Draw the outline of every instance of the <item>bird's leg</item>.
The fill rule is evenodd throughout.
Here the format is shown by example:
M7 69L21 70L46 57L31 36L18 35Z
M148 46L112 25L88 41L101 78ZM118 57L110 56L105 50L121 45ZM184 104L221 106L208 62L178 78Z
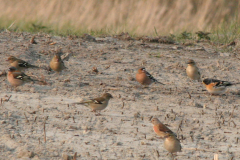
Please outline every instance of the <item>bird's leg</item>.
M97 116L101 115L99 110L98 114L97 111L93 109L92 112L96 113L95 114L95 116Z
M14 87L14 91L16 92L20 91L18 89L18 87Z
M170 158L173 160L174 160L174 156L175 157L173 153L170 153ZM168 154L169 154L169 153L168 152Z
M101 115L100 112L99 110L99 112L94 115L96 116L100 116ZM96 112L96 111L95 110L95 112Z
M148 85L144 85L143 88L144 89L148 89L150 87Z

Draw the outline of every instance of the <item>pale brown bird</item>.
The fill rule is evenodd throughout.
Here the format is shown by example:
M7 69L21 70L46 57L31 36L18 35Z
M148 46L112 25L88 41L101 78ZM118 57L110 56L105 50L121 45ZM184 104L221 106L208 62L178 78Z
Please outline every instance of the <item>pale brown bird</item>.
M61 57L61 53L62 53L61 49L58 49L55 54L51 61L50 62L50 68L55 71L59 73L60 72L64 69L66 68L63 61L62 61Z
M136 75L136 79L140 84L145 85L149 85L153 83L154 82L159 83L163 85L164 85L163 83L159 82L149 73L148 73L144 67L143 67L139 69L138 70L138 71Z
M13 68L14 66L17 70L22 71L25 69L30 68L39 68L38 66L32 65L25 61L17 58L13 56L11 56L5 61L8 61Z
M38 80L35 80L23 73L24 72L19 71L14 67L10 67L8 71L7 78L8 82L13 86L16 87L24 84L28 82L34 82Z
M158 118L153 118L151 121L153 125L153 129L156 134L162 138L165 138L169 133L173 133L174 134L170 129L158 120Z
M105 93L100 97L96 98L87 100L85 101L74 103L75 104L82 104L87 106L91 108L93 112L99 111L98 115L100 115L100 111L104 109L108 106L108 103L111 98L113 98L113 96L109 93Z
M188 66L186 69L186 72L189 78L193 79L191 80L196 80L201 81L201 77L198 67L196 65L195 61L191 59L187 62Z
M234 85L239 84L239 82L237 83L233 83L226 81L221 81L221 80L206 78L208 79L204 79L203 82L203 83L206 87L207 91L211 94L220 94L224 93L227 87Z
M181 146L180 142L177 138L173 133L168 133L165 138L164 143L164 147L168 152L173 153L177 152L181 152L182 147Z

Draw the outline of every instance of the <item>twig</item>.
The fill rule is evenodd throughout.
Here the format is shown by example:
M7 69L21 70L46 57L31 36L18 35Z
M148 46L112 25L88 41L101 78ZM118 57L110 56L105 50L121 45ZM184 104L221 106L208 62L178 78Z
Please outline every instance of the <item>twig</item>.
M11 94L6 101L8 102L12 96Z
M233 116L234 111L236 107L237 106L234 106L232 112L231 112L228 122Z
M123 109L125 105L125 104L122 100L122 108L120 109Z
M16 20L7 28L9 29L14 25Z
M192 150L197 151L210 152L219 152L223 153L223 151L222 151L218 150L220 151L212 150L208 150L210 149L204 150L206 149L193 148L183 148L183 150Z
M120 90L120 88L106 88L108 89L104 89L107 90Z
M77 160L77 153L76 151L73 157L73 160Z
M180 121L177 131L177 133L180 129L182 131L181 127L183 122L184 116L183 116L182 120Z
M29 121L26 115L26 113L24 113L25 118L27 123L29 123Z
M37 44L37 42L35 40L35 35L31 38L30 43L33 44Z
M74 115L72 118L74 123L76 123L75 120Z
M159 36L157 30L155 26L154 25L154 29L156 36Z
M189 99L191 99L191 94L188 92L187 92L189 96Z
M45 126L45 122L44 124L44 141L46 144L46 133Z
M37 119L37 115L34 119L34 121L35 123Z
M234 129L236 127L236 123L232 120L233 125L234 123Z

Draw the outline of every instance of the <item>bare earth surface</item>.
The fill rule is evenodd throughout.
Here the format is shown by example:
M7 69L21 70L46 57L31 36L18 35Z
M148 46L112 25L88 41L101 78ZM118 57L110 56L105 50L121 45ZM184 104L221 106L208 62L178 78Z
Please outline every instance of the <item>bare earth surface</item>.
M59 74L42 69L29 69L24 72L36 78L45 77L47 85L31 84L26 84L15 89L11 87L4 76L0 76L1 98L0 123L1 127L0 134L0 159L20 159L24 160L31 159L37 160L51 159L55 160L71 158L77 151L77 159L172 159L163 146L163 140L158 138L153 131L150 119L155 116L177 134L183 148L182 152L177 153L175 159L213 159L214 155L218 155L219 159L240 159L239 145L240 131L240 125L239 106L240 100L238 92L240 86L229 87L225 95L217 96L210 96L201 83L189 80L185 73L186 63L189 58L194 59L199 67L203 77L215 78L239 83L240 75L239 71L240 65L239 60L234 53L235 51L223 53L218 52L215 47L205 43L199 43L189 46L175 44L143 43L139 41L132 41L120 40L112 37L98 38L94 42L90 39L53 37L43 34L38 34L35 39L38 44L30 44L31 34L27 33L14 33L0 32L0 55L2 60L0 64L2 71L8 69L9 65L5 60L12 54L33 64L44 67L48 65L53 55L53 51L56 46L61 46L65 57L64 63L68 69ZM84 106L70 104L88 98L96 98L105 92L109 92L114 96L106 109L102 111L100 116L96 116L90 109ZM166 85L153 84L146 89L135 81L135 76L137 69L144 65L147 71L151 73L155 78ZM98 69L98 73L91 71L94 66ZM46 134L46 142L44 142L44 123Z

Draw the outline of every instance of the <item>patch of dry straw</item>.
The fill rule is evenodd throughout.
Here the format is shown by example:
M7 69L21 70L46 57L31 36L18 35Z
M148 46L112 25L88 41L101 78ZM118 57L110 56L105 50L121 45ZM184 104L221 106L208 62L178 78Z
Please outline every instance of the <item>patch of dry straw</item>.
M60 29L68 24L74 28L82 28L95 30L99 30L105 28L111 28L118 32L125 31L133 31L138 34L145 34L154 33L154 26L159 33L167 32L173 32L179 30L191 30L195 31L200 30L204 30L218 25L225 20L229 21L236 17L237 12L240 8L239 1L235 0L227 1L229 0L203 0L199 1L195 0L118 0L68 0L70 1L62 0L40 0L36 1L22 0L21 1L15 0L0 0L0 18L18 22L20 21L29 22L41 22L44 24L49 24Z

